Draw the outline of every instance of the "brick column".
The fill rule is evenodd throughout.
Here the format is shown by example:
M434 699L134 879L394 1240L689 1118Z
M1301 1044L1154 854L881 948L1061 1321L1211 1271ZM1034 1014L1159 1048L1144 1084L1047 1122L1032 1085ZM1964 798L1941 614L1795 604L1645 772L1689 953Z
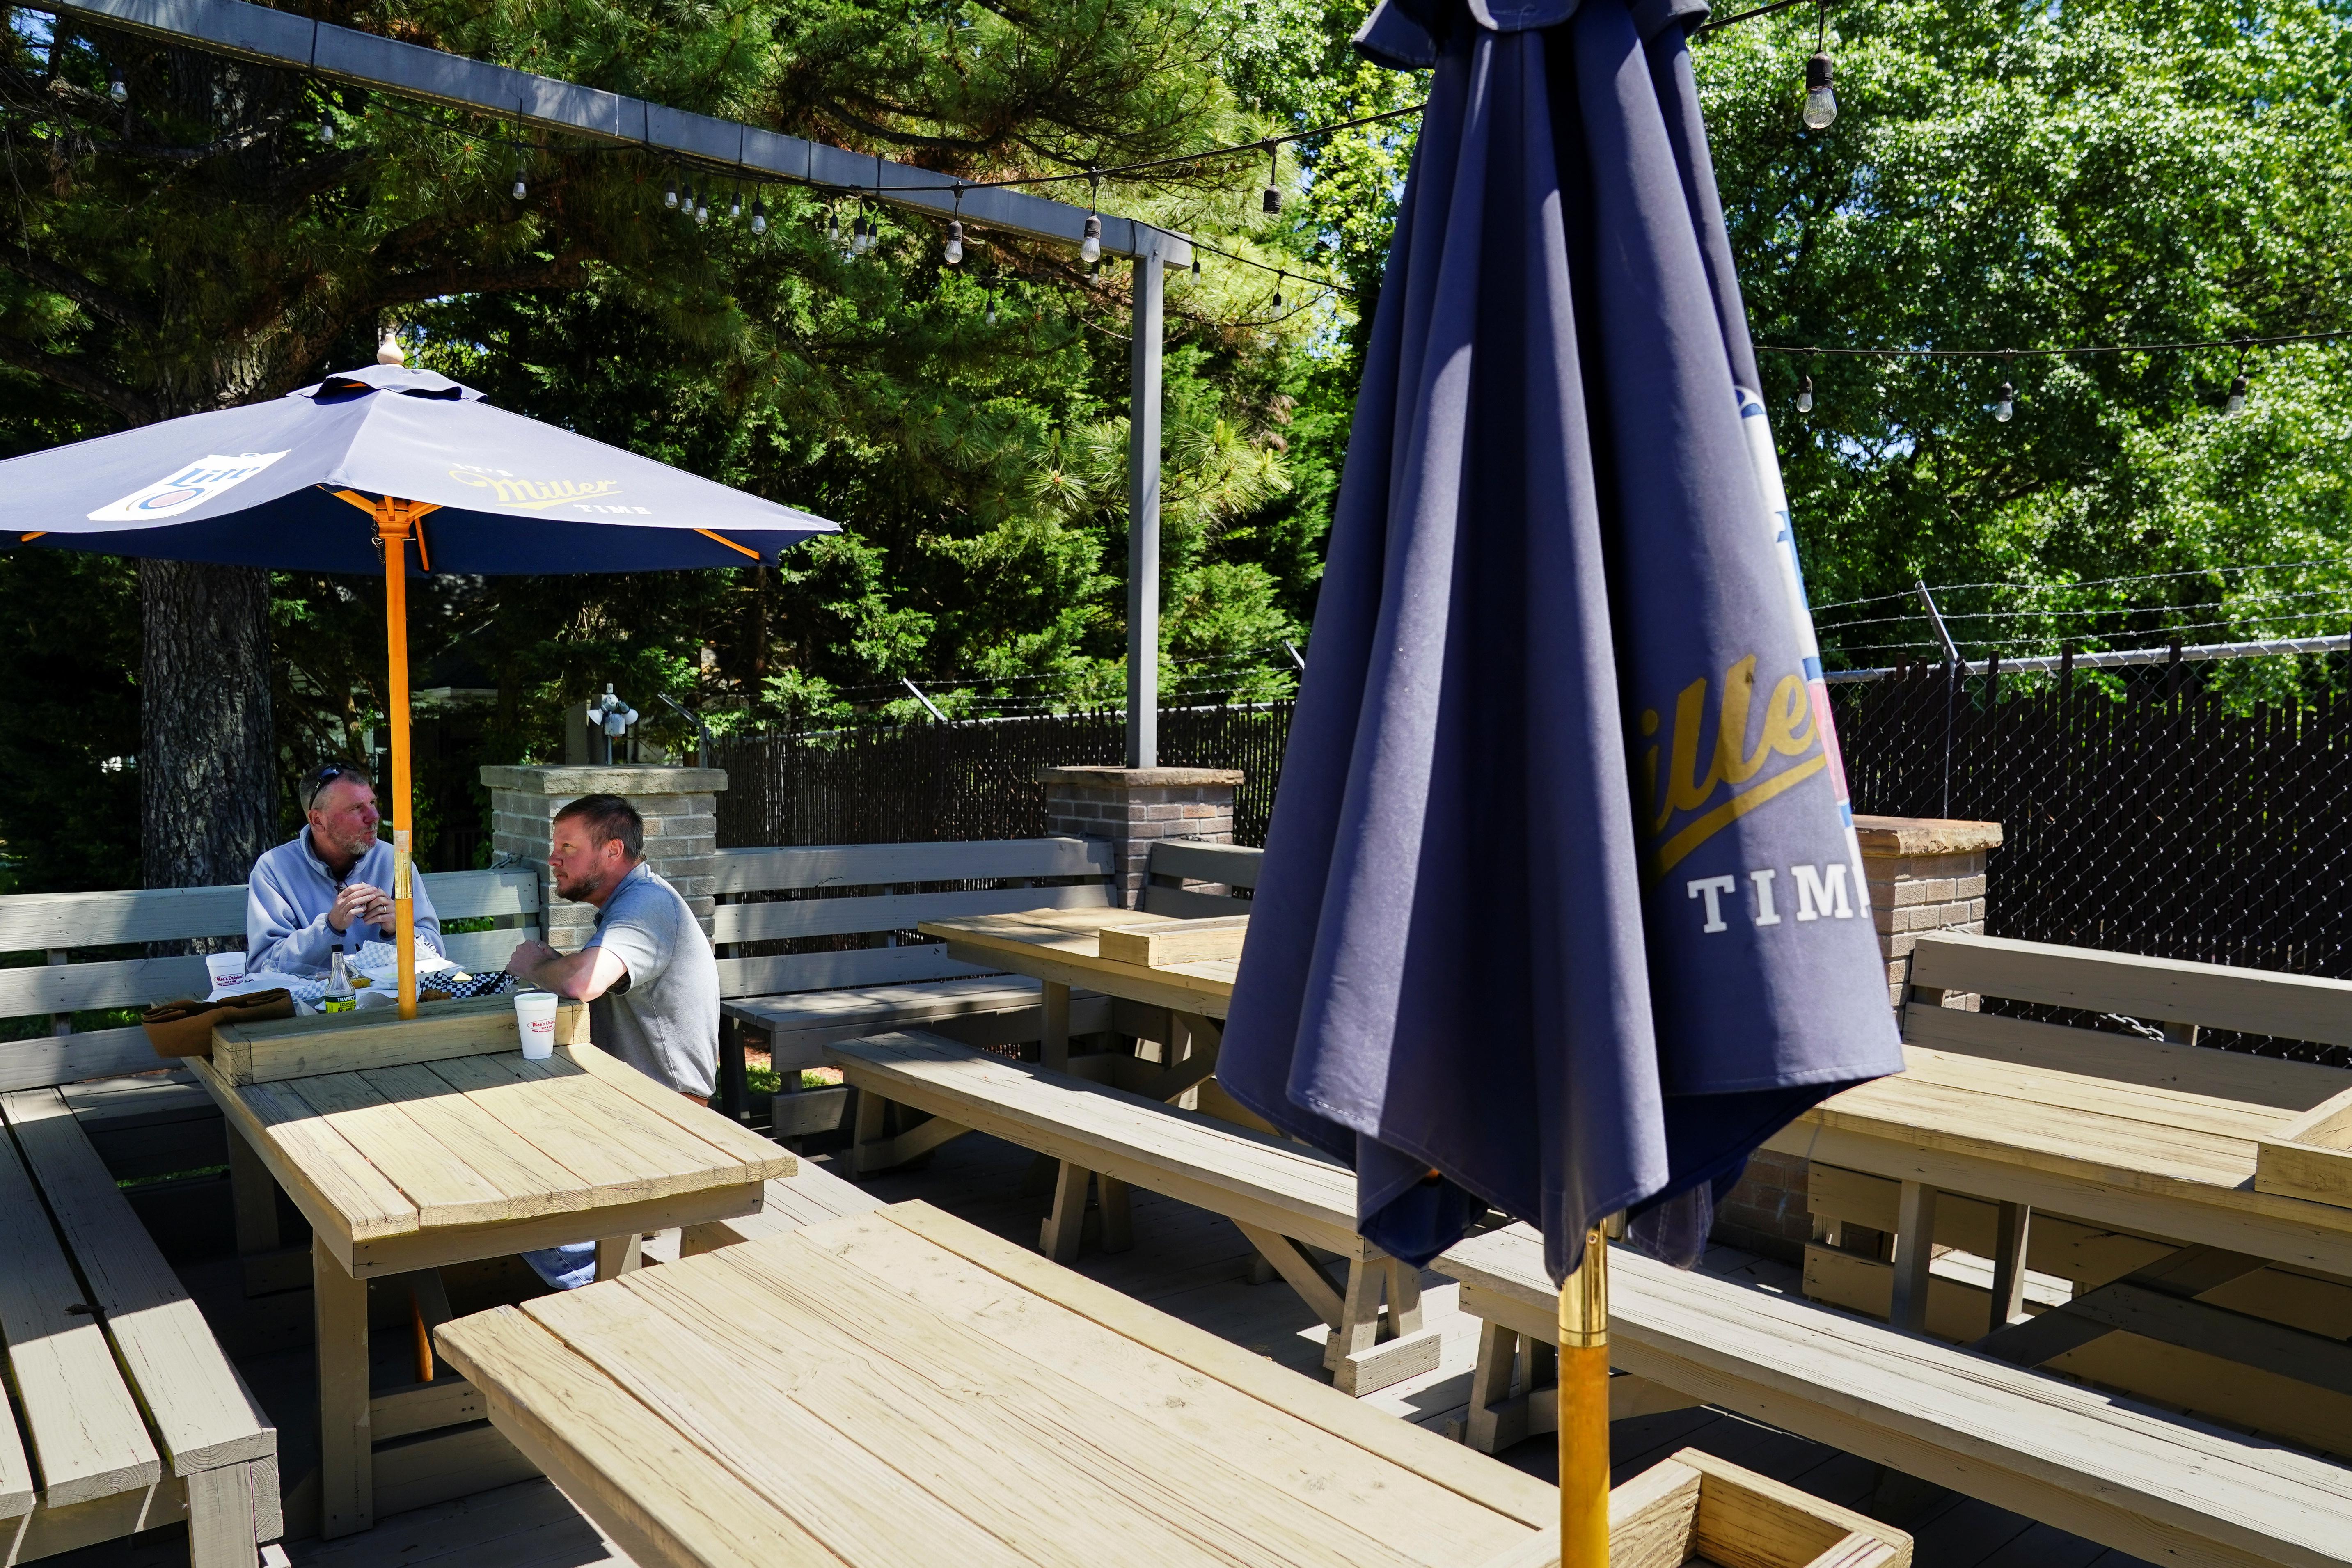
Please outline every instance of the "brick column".
M1960 820L1858 816L1855 820L1880 946L1886 960L1890 999L1899 1008L1907 984L1911 952L1920 933L1937 931L1984 933L1988 853L2003 841L1999 823ZM1976 1010L1978 997L1955 994L1943 997L1943 1005Z
M2002 842L2000 823L1859 816L1854 819L1892 1004L1901 1006L1916 937L1923 931L1955 931L1981 934L1984 929L1988 852ZM1800 1261L1812 1231L1807 1204L1807 1160L1760 1150L1718 1210L1714 1236L1727 1244L1789 1261ZM1975 1009L1978 997L1948 993L1941 1005Z
M1043 766L1036 774L1045 790L1048 833L1109 839L1113 845L1114 879L1124 907L1139 907L1147 879L1150 845L1160 839L1181 839L1217 843L1232 843L1234 790L1244 775L1238 770L1177 767L1141 769L1081 766Z
M553 820L563 805L583 795L600 793L623 795L645 818L645 855L654 870L673 885L697 914L707 935L711 928L716 888L715 795L729 784L724 770L671 766L485 766L480 771L481 783L492 792L494 848L533 865L540 872L547 942L566 952L577 951L594 929L594 907L556 899L545 868Z

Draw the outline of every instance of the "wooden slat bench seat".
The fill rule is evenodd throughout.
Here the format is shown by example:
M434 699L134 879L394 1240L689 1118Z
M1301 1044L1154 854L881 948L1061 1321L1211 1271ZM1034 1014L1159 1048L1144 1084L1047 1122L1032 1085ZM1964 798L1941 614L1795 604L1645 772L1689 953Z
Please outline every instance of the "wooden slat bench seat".
M1037 1041L1045 1026L1038 983L950 958L943 943L904 940L921 921L1034 908L1111 908L1109 842L1058 837L1034 839L719 849L712 939L719 955L723 1023L719 1104L737 1117L746 1113L742 1055L747 1045L767 1049L787 1093L799 1069L818 1065L831 1042L906 1026L932 1027L975 1045ZM1082 1035L1113 1026L1106 998L1074 996L1070 1027ZM751 946L787 942L816 951L752 954Z
M0 1407L0 1561L26 1562L186 1518L194 1568L253 1568L260 1543L281 1534L276 1435L56 1089L0 1095L0 1314L16 1419Z
M835 1044L825 1056L861 1093L860 1149L884 1165L905 1159L969 1131L979 1130L1061 1162L1051 1214L1042 1227L1040 1249L1059 1262L1076 1257L1091 1184L1097 1192L1104 1247L1114 1251L1128 1245L1127 1188L1139 1184L1229 1218L1329 1327L1325 1361L1342 1392L1364 1394L1436 1367L1438 1333L1422 1322L1419 1273L1371 1247L1355 1233L1355 1177L1345 1167L1302 1145L1136 1094L982 1053L934 1035L898 1033ZM871 1156L885 1100L933 1117L888 1141L891 1152ZM1345 1284L1334 1283L1307 1247L1339 1256L1349 1264Z
M2143 1558L2168 1563L2308 1568L2352 1563L2352 1471L2321 1460L1742 1283L1670 1268L1617 1247L1610 1255L1612 1365L1694 1398L1855 1454ZM1486 1321L1472 1400L1499 1399L1517 1340L1557 1344L1557 1296L1543 1270L1540 1236L1516 1225L1460 1243L1433 1266L1462 1282L1461 1309Z

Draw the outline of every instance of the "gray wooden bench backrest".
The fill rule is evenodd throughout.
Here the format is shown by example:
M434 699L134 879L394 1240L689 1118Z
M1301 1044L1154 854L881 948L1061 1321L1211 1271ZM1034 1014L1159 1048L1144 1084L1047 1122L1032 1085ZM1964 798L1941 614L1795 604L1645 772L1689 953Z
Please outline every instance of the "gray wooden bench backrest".
M134 1026L71 1033L70 1015L76 1011L143 1006L172 998L204 994L210 984L201 956L74 961L76 952L121 945L202 938L244 938L247 893L242 885L177 889L0 896L0 952L43 951L48 963L0 970L0 1018L47 1017L51 1034L33 1040L0 1041L0 1090L44 1087L157 1067L142 1030ZM443 939L450 959L464 968L502 967L516 943L541 925L537 873L526 868L427 874L425 889L443 921L488 917L520 923L485 931L449 933Z
M900 943L898 936L922 921L1054 907L1105 907L1110 900L1111 851L1107 840L1059 837L1034 839L720 849L717 854L719 902L713 922L723 996L735 997L934 980L991 973L986 969L949 960L940 942ZM883 942L833 951L751 957L735 955L740 944L793 939L878 936ZM752 894L873 889L839 896L742 901ZM960 881L1004 884L941 891L898 890Z
M1940 933L1920 936L1911 957L1912 1006L1934 1005L1937 993L1960 992L2178 1025L2205 1026L2336 1045L2352 1045L2352 982L1980 936Z
M1226 844L1165 840L1154 844L1148 863L1148 879L1142 900L1143 911L1184 919L1249 913L1253 906L1248 899L1185 887L1186 882L1204 883L1233 889L1255 889L1264 852L1261 848Z

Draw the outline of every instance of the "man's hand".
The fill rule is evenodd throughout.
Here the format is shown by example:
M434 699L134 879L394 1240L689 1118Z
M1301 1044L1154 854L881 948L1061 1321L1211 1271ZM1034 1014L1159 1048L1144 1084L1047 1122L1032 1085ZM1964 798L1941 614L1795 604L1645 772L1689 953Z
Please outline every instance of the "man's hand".
M394 921L394 906L390 897L371 884L352 883L341 889L326 916L329 926L339 933L346 932L355 920L388 928Z
M524 941L518 945L505 966L505 972L525 979L530 979L541 966L562 956L559 951L546 942L535 939Z

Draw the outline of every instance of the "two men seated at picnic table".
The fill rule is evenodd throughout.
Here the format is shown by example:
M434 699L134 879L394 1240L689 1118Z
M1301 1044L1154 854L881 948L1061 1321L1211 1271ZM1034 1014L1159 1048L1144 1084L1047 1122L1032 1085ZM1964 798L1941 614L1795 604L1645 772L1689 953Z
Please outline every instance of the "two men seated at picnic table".
M518 944L505 968L521 983L590 1004L591 1041L697 1104L707 1104L716 1079L721 996L714 952L690 906L644 860L644 818L625 798L591 794L566 804L551 824L548 864L556 896L596 907L596 931L579 952L567 954L535 938ZM329 763L305 780L307 826L293 839L268 851L256 863L248 885L248 966L288 973L322 973L338 946L352 952L368 940L394 940L393 847L376 836L380 818L371 781L356 768ZM566 1289L589 1282L594 1269L593 1241L526 1253L525 1259L549 1284ZM419 876L411 879L418 952L444 957L437 920Z

